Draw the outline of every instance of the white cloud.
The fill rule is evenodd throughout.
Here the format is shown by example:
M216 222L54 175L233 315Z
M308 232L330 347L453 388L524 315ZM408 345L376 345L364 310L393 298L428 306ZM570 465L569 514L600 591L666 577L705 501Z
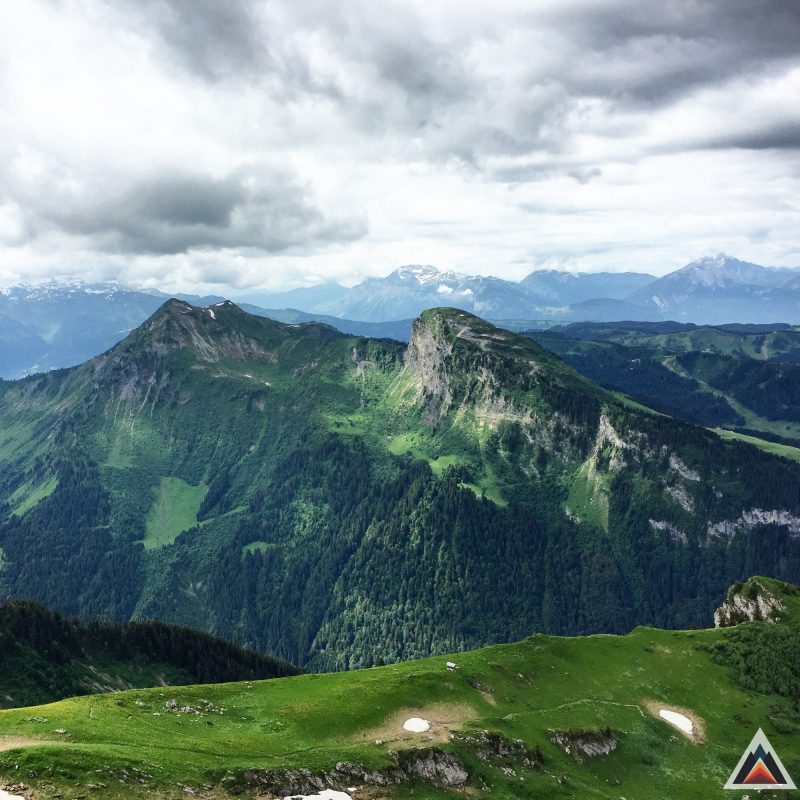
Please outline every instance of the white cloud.
M724 250L761 263L799 264L800 121L796 101L800 85L800 12L793 2L775 2L768 14L746 0L680 0L660 7L621 0L522 2L398 2L376 8L364 0L280 2L192 0L33 0L0 6L0 284L64 273L190 291L223 291L334 279L349 283L413 262L516 279L535 266L666 271L710 251Z

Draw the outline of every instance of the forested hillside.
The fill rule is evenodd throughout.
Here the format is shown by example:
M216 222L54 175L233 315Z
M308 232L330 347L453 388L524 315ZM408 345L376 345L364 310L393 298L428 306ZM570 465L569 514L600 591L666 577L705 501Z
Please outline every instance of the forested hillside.
M674 323L627 323L575 324L548 331L532 331L528 334L542 345L558 355L583 374L609 388L621 391L655 409L705 426L725 428L794 446L800 445L800 332L787 326L735 325L704 327Z
M229 302L202 309L172 300L116 348L80 367L0 385L2 591L10 596L32 598L69 613L118 619L154 618L204 629L307 667L346 668L518 639L535 631L574 633L628 630L640 622L680 628L704 623L728 583L754 572L800 581L800 466L641 408L599 388L525 336L505 332L465 312L438 308L417 319L409 345L343 335L322 324L286 325L248 315Z
M28 601L14 601L0 605L0 707L40 704L71 696L169 684L178 685L279 677L295 674L299 671L290 665L201 632L151 621L133 622L122 625L104 621L84 622L69 618Z

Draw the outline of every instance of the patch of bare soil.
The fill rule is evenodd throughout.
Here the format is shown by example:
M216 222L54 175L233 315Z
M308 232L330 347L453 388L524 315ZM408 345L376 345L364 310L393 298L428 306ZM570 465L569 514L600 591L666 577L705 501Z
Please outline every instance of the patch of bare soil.
M472 707L464 704L436 704L416 708L408 707L397 710L379 726L366 730L357 736L360 740L377 741L395 746L402 745L429 745L448 741L451 732L460 728L463 723L475 717L476 713ZM424 719L430 723L430 730L420 733L414 733L404 730L403 725L409 719L414 717Z
M60 742L37 739L30 737L0 735L0 752L27 747L46 745L59 744Z
M706 740L705 721L689 708L675 706L663 702L652 700L648 700L644 702L647 710L654 716L670 726L674 730L679 732L687 738L697 744L703 744ZM692 733L690 734L669 723L659 715L661 710L670 711L684 716L692 722Z

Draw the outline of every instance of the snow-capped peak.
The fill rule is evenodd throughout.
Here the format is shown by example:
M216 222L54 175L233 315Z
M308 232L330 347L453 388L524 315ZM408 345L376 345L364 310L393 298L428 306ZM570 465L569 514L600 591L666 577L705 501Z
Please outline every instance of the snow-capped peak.
M429 265L408 265L399 268L389 275L387 279L407 283L413 283L426 288L434 289L439 292L444 292L443 286L453 289L472 279L471 277L454 271L443 271Z
M435 281L441 274L437 268L429 265L407 265L399 268L392 274L401 280L408 281L412 280L422 284L426 284Z
M744 261L723 253L695 260L684 267L661 278L653 285L658 291L660 297L665 292L691 292L717 289L751 291L760 288L778 287L785 284L799 274L796 269L785 267L768 267Z
M130 292L159 296L163 295L160 291L148 288L136 289L113 281L89 283L79 278L72 278L67 277L35 282L26 282L6 287L0 291L3 295L12 298L22 298L44 300L52 300L74 295L101 295L109 297Z
M745 262L723 253L719 253L713 256L707 256L691 263L678 272L689 275L695 284L707 286L721 286L730 283L759 283L763 280L762 276L768 268Z

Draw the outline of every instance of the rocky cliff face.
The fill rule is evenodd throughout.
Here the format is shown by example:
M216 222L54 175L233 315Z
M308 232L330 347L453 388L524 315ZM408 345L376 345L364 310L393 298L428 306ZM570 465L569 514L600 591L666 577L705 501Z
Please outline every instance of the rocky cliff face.
M726 599L714 615L715 628L730 627L749 621L775 622L779 611L783 610L785 606L779 598L756 579L752 579L745 584L735 584L729 591Z
M498 329L473 315L453 309L435 309L427 312L414 322L413 331L404 359L406 372L414 389L413 403L421 408L423 422L434 428L447 418L454 425L470 424L479 437L509 424L515 426L529 446L546 450L562 461L587 458L589 442L575 442L585 434L584 427L594 428L600 416L602 392L591 386L562 362L525 337ZM580 420L573 419L569 409L573 403L589 409Z
M415 377L418 383L417 400L423 407L423 418L426 423L433 425L447 413L453 401L453 394L448 366L454 347L442 334L442 330L433 321L421 318L414 321L412 334L405 357L405 366Z
M763 526L772 525L786 528L790 536L800 536L800 516L785 509L767 509L753 508L745 511L735 520L723 520L713 524L709 523L708 532L709 537L729 537L741 531L750 531Z

